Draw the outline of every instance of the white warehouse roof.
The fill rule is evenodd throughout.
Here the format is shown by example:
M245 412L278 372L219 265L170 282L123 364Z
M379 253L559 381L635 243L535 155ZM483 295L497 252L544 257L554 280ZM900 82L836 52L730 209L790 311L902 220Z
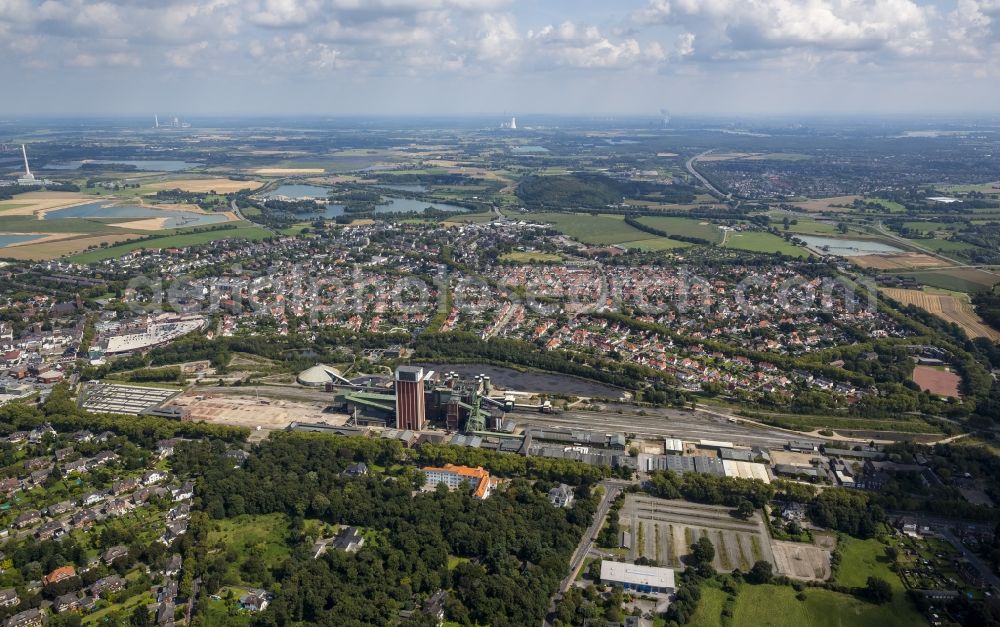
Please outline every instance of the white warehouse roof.
M616 582L649 587L675 589L674 570L669 568L637 565L628 563L603 560L601 564L601 581L606 582Z

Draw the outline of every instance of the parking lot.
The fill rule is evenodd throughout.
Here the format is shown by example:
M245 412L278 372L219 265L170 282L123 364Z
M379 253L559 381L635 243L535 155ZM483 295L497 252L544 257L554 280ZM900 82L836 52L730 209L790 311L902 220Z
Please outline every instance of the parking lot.
M662 566L683 567L682 557L690 553L690 545L702 537L709 537L717 552L713 564L717 570L730 571L738 567L746 573L758 559L775 563L768 535L758 512L747 521L732 517L731 508L697 504L683 501L659 499L636 494L628 494L620 513L620 523L622 530L630 535L630 558L634 560L643 557L654 560Z

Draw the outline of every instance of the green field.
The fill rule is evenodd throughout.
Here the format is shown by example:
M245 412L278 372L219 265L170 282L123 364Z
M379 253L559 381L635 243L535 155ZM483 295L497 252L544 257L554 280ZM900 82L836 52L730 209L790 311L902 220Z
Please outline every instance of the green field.
M773 253L779 253L790 256L805 257L810 254L807 250L787 242L782 238L766 232L730 232L724 247L754 252Z
M925 620L916 610L905 596L897 592L892 602L884 605L873 605L849 595L822 589L807 588L804 592L805 600L799 601L793 588L787 586L765 585L744 585L736 599L732 625L751 625L763 627L843 627L847 626L910 627L927 624Z
M703 586L701 589L701 595L696 610L686 625L689 627L719 627L721 624L721 615L727 595L724 591L718 588L710 586Z
M80 253L72 256L67 259L74 263L90 263L118 257L135 250L146 248L160 248L183 247L207 243L218 240L237 238L243 238L255 241L259 241L271 236L270 232L260 227L254 226L247 222L231 222L238 228L199 232L180 233L150 240L127 242L106 248Z
M886 580L893 589L893 600L886 607L893 608L893 613L902 616L915 611L907 595L906 590L899 576L891 570L889 561L885 554L885 545L875 539L863 540L848 537L841 540L839 546L842 557L842 561L838 571L837 583L845 586L862 587L866 585L868 577L873 576Z
M212 522L215 529L209 532L207 546L215 546L218 542L224 544L227 550L235 549L241 560L252 554L261 558L269 567L273 567L289 556L289 549L286 542L288 531L288 518L282 514L270 514L268 515L245 515L234 518L220 520ZM238 564L230 564L230 570L238 576Z
M922 284L947 290L968 293L990 289L994 285L1000 281L998 274L972 268L959 268L952 270L928 271L920 271L901 273L901 276L913 277Z
M552 224L555 229L564 234L587 244L598 245L608 245L650 239L650 235L625 223L623 216L603 214L568 213L544 212L533 214L527 218L531 220Z
M643 251L654 251L669 250L688 247L692 246L692 244L667 238L657 237L653 237L655 238L629 242L623 242L619 245L632 249Z
M7 203L0 203L0 212L7 210L15 209L23 207L31 206L29 202L28 204L22 203L13 203L9 202Z
M676 235L701 238L711 242L720 243L723 238L723 233L717 226L702 220L688 218L664 216L643 216L637 219L642 224L661 230L670 235Z
M950 252L974 250L978 247L974 245L966 242L940 239L929 239L906 240L914 245L938 252L946 253Z
M770 414L766 416L756 415L755 419L768 424L798 431L809 432L826 428L833 429L841 432L854 431L892 431L906 433L940 433L940 430L922 420L916 419L879 419L779 414Z
M503 254L500 259L523 263L530 263L534 262L539 263L554 262L558 262L563 259L561 255L551 253L537 252L516 251Z

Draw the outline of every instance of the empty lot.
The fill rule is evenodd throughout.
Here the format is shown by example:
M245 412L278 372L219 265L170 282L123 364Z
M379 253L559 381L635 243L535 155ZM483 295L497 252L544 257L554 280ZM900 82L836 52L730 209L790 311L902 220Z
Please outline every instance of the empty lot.
M259 399L254 396L216 395L196 388L173 400L170 404L186 408L190 413L189 420L267 430L285 429L292 421L307 422L325 422L336 425L343 425L349 416L324 412L327 403L273 399Z
M731 516L731 508L696 504L684 501L666 500L629 493L620 514L621 529L631 535L630 559L644 557L655 560L662 566L682 567L682 557L690 553L690 545L702 537L708 537L716 548L716 555L713 564L717 570L729 571L738 568L745 572L758 560L775 561L766 531L758 513L746 521Z

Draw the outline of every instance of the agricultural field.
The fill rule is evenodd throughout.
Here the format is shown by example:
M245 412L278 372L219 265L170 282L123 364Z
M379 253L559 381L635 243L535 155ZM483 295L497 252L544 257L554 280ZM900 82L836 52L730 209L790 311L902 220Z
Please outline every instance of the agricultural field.
M183 191L199 193L212 192L223 194L249 189L254 189L261 186L263 182L256 180L242 181L225 178L191 178L189 179L170 180L147 184L144 188L154 191L179 189Z
M254 241L259 241L271 236L270 232L260 227L252 225L247 222L233 222L236 228L212 230L196 232L182 232L148 240L132 241L106 248L79 253L70 257L69 261L76 263L90 263L118 257L135 250L146 248L160 248L183 247L207 243L213 241L227 239L242 238Z
M677 235L687 237L695 237L718 243L723 240L723 233L719 227L703 220L689 218L662 216L643 216L637 219L643 224L665 232L670 235Z
M900 270L919 269L949 265L945 261L925 253L905 252L907 253L876 255L860 255L847 258L852 263L863 268L871 268L877 270Z
M142 237L145 234L126 232L112 234L94 235L55 234L42 240L36 240L26 243L0 248L0 257L21 260L49 260L86 250L92 247L108 246Z
M723 247L756 252L779 254L796 257L806 257L810 254L806 249L787 242L782 238L767 232L751 231L747 232L728 232Z
M915 305L939 317L948 322L954 323L961 327L969 337L984 337L1000 341L1000 331L993 329L982 320L976 313L968 299L967 295L960 293L935 293L927 291L892 288L882 288L882 292L890 298L905 305Z
M918 271L901 273L901 276L908 276L913 278L924 285L951 291L969 293L991 289L1000 282L1000 273L973 268L955 268L930 271Z
M667 500L630 494L620 512L620 525L631 537L630 558L646 557L664 565L682 567L682 557L688 554L690 545L702 537L709 537L716 549L714 565L718 570L730 571L737 567L745 572L758 560L774 561L767 532L758 514L749 520L734 519L729 508Z

